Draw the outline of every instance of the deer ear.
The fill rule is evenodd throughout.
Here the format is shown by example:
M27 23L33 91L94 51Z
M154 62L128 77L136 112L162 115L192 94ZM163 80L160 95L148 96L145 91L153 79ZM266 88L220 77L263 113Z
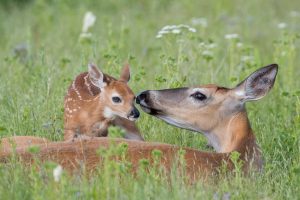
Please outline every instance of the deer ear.
M119 81L120 80L126 82L128 82L130 79L130 68L129 64L125 64L123 68L121 73Z
M88 72L90 80L92 83L94 85L99 88L103 88L107 85L104 81L104 75L97 67L97 66L91 63L88 66Z
M278 65L276 64L272 64L267 66L266 66L259 69L246 78L246 79L239 84L233 89L236 96L243 102L253 100L257 100L262 98L270 91L274 84L278 70Z

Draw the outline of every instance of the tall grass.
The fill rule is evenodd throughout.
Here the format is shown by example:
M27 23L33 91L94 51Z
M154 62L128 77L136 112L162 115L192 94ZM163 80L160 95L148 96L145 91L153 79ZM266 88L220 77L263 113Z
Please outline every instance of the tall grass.
M70 82L79 73L87 70L87 62L95 61L104 72L117 76L124 61L128 60L132 68L132 78L130 85L137 94L141 90L204 84L213 82L223 86L233 87L250 73L261 66L275 62L279 64L279 74L272 92L261 101L247 105L249 117L265 158L265 166L263 174L244 178L237 175L220 178L209 184L200 182L194 185L186 185L183 178L175 174L171 183L159 172L147 173L134 177L118 163L109 163L88 179L85 175L71 176L64 174L60 182L55 182L51 173L56 164L46 163L41 173L33 168L25 169L16 161L8 165L0 165L0 199L167 199L300 199L300 104L299 57L300 3L296 1L255 0L249 1L170 1L166 0L138 1L131 0L125 1L116 0L110 1L59 1L33 0L23 4L3 3L0 7L0 132L1 136L20 135L33 135L46 137L52 140L61 140L63 136L63 97ZM146 141L157 141L206 150L206 141L202 135L170 126L144 113L137 123ZM85 11L92 11L97 17L96 23L91 31L92 37L87 40L79 40ZM157 34L165 25L186 24L196 29L197 32L184 31L179 34L166 34L156 39ZM111 129L112 135L118 135L120 129ZM198 21L192 18L205 18ZM229 36L237 33L237 37ZM207 25L201 21L207 21Z

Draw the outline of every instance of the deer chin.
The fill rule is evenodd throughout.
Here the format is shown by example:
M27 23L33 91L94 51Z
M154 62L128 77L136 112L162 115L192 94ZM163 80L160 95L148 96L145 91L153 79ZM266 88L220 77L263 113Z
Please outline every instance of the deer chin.
M114 111L108 107L105 107L103 112L103 116L108 119L111 119L112 120L116 118L117 116L123 118L131 120L126 116L127 115L117 112Z
M159 113L163 113L163 111L159 109L155 108L152 106L148 105L145 101L142 101L138 103L143 111L150 115L151 115L155 116L161 114Z
M163 111L152 107L146 106L142 104L140 104L140 106L144 112L145 112L150 115L156 116L162 114L163 112Z
M188 123L185 122L177 119L175 118L173 118L167 115L158 114L158 115L154 116L166 122L167 123L183 129L191 130L192 131L199 132L199 130Z

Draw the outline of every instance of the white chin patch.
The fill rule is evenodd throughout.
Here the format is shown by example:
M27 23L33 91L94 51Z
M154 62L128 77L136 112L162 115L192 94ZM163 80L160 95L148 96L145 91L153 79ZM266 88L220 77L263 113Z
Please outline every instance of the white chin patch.
M114 113L110 108L106 107L105 107L103 112L103 116L106 118L110 118L108 119L113 118L115 117L115 115Z
M178 120L172 118L168 116L158 115L157 117L172 125L177 126L177 127L190 130L197 131L194 127L190 126L187 124Z

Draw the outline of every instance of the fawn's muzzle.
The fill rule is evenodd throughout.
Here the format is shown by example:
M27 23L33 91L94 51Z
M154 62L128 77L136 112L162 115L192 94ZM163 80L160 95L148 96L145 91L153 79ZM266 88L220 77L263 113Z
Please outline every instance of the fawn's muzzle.
M129 114L128 117L130 120L137 120L135 119L139 118L140 114L138 110L136 110L138 109L134 107Z

